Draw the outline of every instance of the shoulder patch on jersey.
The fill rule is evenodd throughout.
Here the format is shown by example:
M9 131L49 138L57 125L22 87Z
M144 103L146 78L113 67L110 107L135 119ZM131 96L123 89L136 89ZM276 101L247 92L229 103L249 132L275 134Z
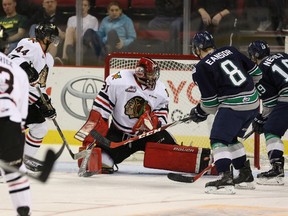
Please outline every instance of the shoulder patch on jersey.
M137 90L135 86L129 86L126 90L125 88L125 92L131 92L135 93Z
M125 107L125 113L130 119L134 118L138 118L146 111L151 112L151 108L147 101L141 97L140 96L136 96L127 101L127 102L124 107Z
M121 77L120 72L118 72L113 75L112 76L112 80L122 78L122 75Z

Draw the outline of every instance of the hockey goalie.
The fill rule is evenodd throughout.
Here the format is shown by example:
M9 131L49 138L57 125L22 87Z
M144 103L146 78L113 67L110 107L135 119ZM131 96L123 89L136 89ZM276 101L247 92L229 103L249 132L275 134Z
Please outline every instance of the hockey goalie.
M150 58L142 57L135 66L135 70L122 70L107 77L103 86L93 103L93 106L88 119L81 129L76 133L75 138L83 142L80 150L91 147L91 143L95 142L94 138L89 134L91 130L95 130L103 136L112 141L119 142L140 134L160 127L167 124L169 96L164 84L159 80L160 70L156 62ZM175 140L171 134L165 130L161 131L149 136L144 137L126 145L115 148L108 148L96 142L96 146L93 150L89 159L85 158L78 161L79 167L83 167L83 163L87 163L85 172L92 173L112 173L115 171L114 166L120 163L134 153L140 151L145 151L144 162L144 166L151 168L197 173L204 169L211 162L210 153L210 149L205 149L194 147L181 146L176 144ZM108 122L108 118L112 118L109 126Z

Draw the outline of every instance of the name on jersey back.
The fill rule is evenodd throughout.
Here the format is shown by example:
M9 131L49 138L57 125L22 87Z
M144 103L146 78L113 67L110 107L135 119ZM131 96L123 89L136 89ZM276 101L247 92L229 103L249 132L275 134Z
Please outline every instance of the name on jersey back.
M232 55L233 54L230 50L226 49L226 50L219 52L209 57L205 62L206 63L210 65L211 65L218 60L222 59L229 55Z

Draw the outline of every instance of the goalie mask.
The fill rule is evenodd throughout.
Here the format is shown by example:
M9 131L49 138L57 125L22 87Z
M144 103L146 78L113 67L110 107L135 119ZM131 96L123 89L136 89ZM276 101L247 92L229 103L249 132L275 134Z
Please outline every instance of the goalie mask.
M136 66L135 73L136 78L138 82L148 87L148 89L153 90L155 89L156 83L159 78L160 74L160 68L159 68L157 63L151 59L147 57L141 57L139 61Z
M195 34L192 40L192 52L194 55L199 57L200 50L205 50L209 48L215 48L215 44L213 36L208 32L206 31L202 31L204 32L199 32Z
M249 56L252 61L256 61L256 59L260 60L270 55L270 50L269 46L266 41L261 40L257 40L249 44L248 48L248 52Z
M58 45L60 41L59 36L59 32L57 26L52 23L41 23L36 27L35 32L36 39L39 40L44 41L45 37L46 38L48 42L46 44L47 48L52 42L54 46L58 46Z

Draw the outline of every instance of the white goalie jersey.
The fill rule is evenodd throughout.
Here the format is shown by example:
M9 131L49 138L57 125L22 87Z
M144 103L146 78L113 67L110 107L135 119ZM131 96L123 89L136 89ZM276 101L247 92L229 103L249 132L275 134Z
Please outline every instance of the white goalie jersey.
M99 112L103 118L107 119L112 115L112 121L119 129L125 133L131 134L133 126L134 126L140 116L146 111L155 113L158 117L162 124L162 125L167 124L168 114L169 95L164 84L158 79L154 90L150 90L145 86L138 83L134 76L134 70L122 70L107 77L103 86L93 103L93 109Z
M51 54L47 52L47 53L44 52L39 42L34 38L23 38L17 45L17 47L7 56L10 58L19 65L26 61L27 62L33 66L39 74L39 84L42 91L45 92L46 84L47 79L50 68L52 68L54 64L54 60ZM36 88L32 86L30 86L29 91L29 103L33 103L38 100L39 96L40 97L38 93Z

